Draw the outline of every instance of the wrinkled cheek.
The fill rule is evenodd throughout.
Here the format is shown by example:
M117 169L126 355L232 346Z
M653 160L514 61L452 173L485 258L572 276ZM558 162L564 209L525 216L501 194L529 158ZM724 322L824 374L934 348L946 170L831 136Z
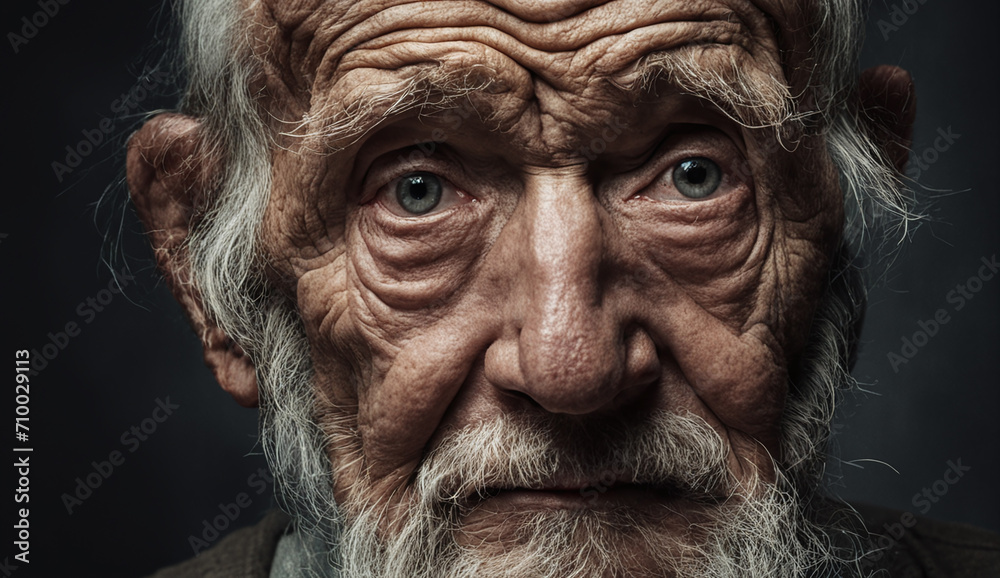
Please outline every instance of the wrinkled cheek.
M486 241L477 225L488 216L472 210L453 210L422 220L411 221L387 217L384 210L372 204L361 208L351 225L348 241L352 276L351 281L374 314L387 317L411 311L425 312L447 305L449 300L467 279L469 271L486 248Z
M758 441L777 456L779 430L787 393L787 374L784 360L779 358L770 329L761 324L755 325L742 333L733 332L726 324L692 302L672 312L673 322L661 324L661 332L672 342L671 351L685 382L710 416L731 433L745 434L746 439L755 442L732 448L749 457ZM736 446L734 437L730 434L730 442Z
M468 307L462 308L463 283L469 279L468 273L483 246L452 219L448 227L409 223L381 223L362 207L355 221L349 224L346 263L343 278L345 289L339 316L324 319L317 336L329 343L326 350L333 357L347 357L354 377L355 392L343 392L342 400L353 394L356 410L356 431L361 443L361 463L372 492L393 495L401 492L424 452L424 448L464 380L476 353L475 325L469 323Z
M363 207L347 221L344 251L334 260L302 274L297 285L297 299L319 379L326 380L335 403L354 406L362 401L369 384L380 382L404 343L441 315L459 288L480 247L458 227L412 230L394 230L368 215Z
M477 259L486 248L483 240L475 235L475 215L468 211L458 211L427 222L406 222L386 217L385 211L375 205L361 206L348 225L346 265L344 276L346 307L342 322L337 323L334 334L339 348L366 352L366 363L361 369L361 396L374 386L383 382L396 362L406 360L403 350L424 347L431 351L440 342L433 336L434 326L441 320L452 316Z
M311 386L312 420L322 431L322 448L330 462L334 497L339 504L349 504L356 489L361 487L362 471L360 467L361 442L356 433L358 398L358 376L363 374L369 357L363 349L353 346L353 341L343 339L338 330L344 326L348 307L343 254L335 261L308 271L299 277L296 289L299 312L308 343L312 367L312 382Z
M776 448L777 434L787 388L786 362L782 356L782 344L774 337L778 320L776 284L772 210L752 193L727 197L711 205L692 205L690 212L674 211L660 215L657 226L645 228L646 235L634 238L646 264L644 291L648 302L661 304L645 313L660 351L675 359L678 376L698 399L703 414L726 429L744 433L771 449Z
M759 268L766 256L773 224L768 214L760 212L753 196L749 194L731 196L712 206L700 207L694 204L691 211L674 215L664 215L653 221L658 215L646 216L643 229L647 234L635 239L637 245L650 263L679 284L690 286L707 286L723 282L735 289L738 284L750 282L744 279L735 279L731 282L726 278Z
M761 354L755 363L739 362L732 363L741 376L736 380L725 377L705 380L695 386L699 396L713 412L729 427L764 445L773 455L777 456L780 421L783 414L787 395L787 374L783 365L763 360ZM735 351L735 356L745 359L756 357L753 345ZM746 444L742 449L748 451L756 444Z

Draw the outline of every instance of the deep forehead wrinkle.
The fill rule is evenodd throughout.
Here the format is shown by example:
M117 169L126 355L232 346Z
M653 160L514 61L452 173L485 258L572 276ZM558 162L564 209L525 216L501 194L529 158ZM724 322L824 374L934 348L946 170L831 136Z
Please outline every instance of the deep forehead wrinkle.
M350 125L352 133L365 132L390 117L416 109L450 108L457 98L481 91L506 94L527 103L537 100L541 83L555 89L556 98L584 98L623 104L666 83L682 92L693 93L715 103L749 126L780 123L787 91L773 16L748 0L719 0L640 2L632 0L615 0L551 22L527 22L508 11L487 2L441 0L421 3L359 2L344 10L341 4L334 10L300 11L288 36L294 41L289 56L298 55L311 111L304 119L311 133L339 140L337 126ZM684 84L684 76L670 73L686 67L688 77L714 78L714 83ZM645 57L656 57L655 76L659 86L648 85L649 63ZM527 109L507 106L503 108L513 118ZM686 61L661 58L670 52L684 55ZM760 110L779 111L763 119ZM634 93L623 99L622 90Z
M493 70L479 58L471 68L451 60L439 65L410 66L405 73L393 68L379 72L392 80L374 85L366 81L354 82L347 76L338 86L338 95L347 97L327 99L335 106L320 107L308 116L312 135L321 138L329 150L338 150L359 136L386 122L416 112L421 115L463 107L467 117L470 101L464 100L479 93L494 104L477 110L481 119L496 131L524 119L523 115L530 107L537 107L536 114L543 112L542 94L551 94L553 90L534 81L527 71L519 67L497 67ZM617 117L617 111L627 115L635 115L634 106L642 100L652 107L656 103L672 106L657 94L666 85L674 92L699 96L713 103L716 108L747 126L776 126L788 119L787 88L775 79L765 76L763 81L747 82L746 73L731 56L732 47L721 45L687 45L671 52L650 54L654 59L637 63L629 83L604 82L590 87L582 97L605 102L600 113L580 124L606 126L608 114ZM705 81L701 71L716 68L715 81ZM724 75L743 80L729 85ZM725 55L720 59L710 48L720 49ZM370 75L371 69L360 69L361 74ZM488 68L486 73L476 72L476 68ZM484 109L494 111L483 118ZM507 100L508 106L495 106Z
M558 51L543 50L522 42L514 36L492 27L473 27L411 30L390 33L363 44L343 56L334 75L338 75L371 62L397 48L409 44L433 44L447 42L479 43L507 57L539 79L560 90L572 90L574 85L572 72L587 72L582 81L584 85L593 78L612 78L626 73L630 67L643 57L654 52L668 51L683 46L714 44L734 45L748 52L752 49L750 37L741 25L723 21L690 22L681 21L654 24L612 35L598 37L588 43Z
M599 39L665 23L720 21L741 24L748 29L758 28L763 14L744 10L742 14L731 6L716 3L711 6L696 8L690 3L652 4L648 10L638 10L635 6L615 7L623 1L606 4L567 19L544 23L525 22L512 15L483 2L461 2L439 1L415 14L405 6L392 7L357 25L342 37L343 41L353 46L380 45L379 39L401 30L432 29L459 27L486 27L509 35L516 41L528 47L550 52L578 50ZM454 4L477 7L467 18L455 18ZM757 29L755 33L759 34L765 30Z
M506 44L516 43L526 50L553 54L578 51L585 46L614 36L630 34L638 40L664 32L657 27L669 23L715 22L713 27L690 27L700 33L716 36L715 41L740 42L744 48L756 53L763 51L777 52L777 43L768 13L747 0L694 0L653 2L632 0L614 0L573 15L550 22L528 22L494 4L473 0L439 0L430 2L412 3L362 1L351 4L333 3L320 7L321 2L312 3L311 13L306 9L292 10L279 3L270 15L287 31L289 64L296 70L307 90L322 89L313 82L327 83L334 78L345 54L363 47L382 47L407 35L439 36L445 32L458 38L464 35L455 29L466 29L464 36L491 30L493 38L508 37ZM682 42L697 42L707 40L695 37L678 40Z

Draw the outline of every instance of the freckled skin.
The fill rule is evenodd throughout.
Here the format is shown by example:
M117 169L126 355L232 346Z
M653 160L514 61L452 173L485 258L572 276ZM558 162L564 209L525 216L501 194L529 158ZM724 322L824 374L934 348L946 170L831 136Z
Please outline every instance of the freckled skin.
M310 341L323 424L346 418L356 424L359 439L327 450L339 472L334 493L344 504L357 494L390 506L406 498L414 470L443 433L512 412L636 416L653 409L691 412L705 419L730 444L732 471L744 477L755 469L771 477L790 369L800 351L842 227L842 199L823 137L797 133L794 147L779 146L774 130L743 128L706 103L662 83L643 98L622 90L634 63L651 51L705 44L701 62L707 72L738 58L747 76L773 76L800 94L807 79L804 2L774 0L493 2L344 2L268 0L251 11L258 53L269 63L258 83L275 118L292 123L308 119L300 133L282 136L273 160L273 190L262 233L269 263L298 305ZM396 89L422 67L489 79L491 86L455 103L456 110L363 119L364 134L336 143L320 137L324 118L367 96ZM408 217L395 195L398 178L418 171L439 175L447 185L441 208ZM672 167L693 156L712 159L724 172L718 191L701 201L681 195L670 178Z

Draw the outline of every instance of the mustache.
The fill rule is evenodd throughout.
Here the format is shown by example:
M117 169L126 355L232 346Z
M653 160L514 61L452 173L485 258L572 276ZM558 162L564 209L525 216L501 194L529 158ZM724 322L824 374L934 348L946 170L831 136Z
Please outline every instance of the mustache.
M656 412L638 420L610 419L584 422L570 416L545 416L510 414L493 421L470 426L448 434L426 455L416 474L415 487L420 500L440 504L462 506L498 491L517 489L540 490L581 490L601 483L628 484L646 486L695 500L720 502L732 495L734 482L727 464L728 448L718 433L703 420L691 414Z

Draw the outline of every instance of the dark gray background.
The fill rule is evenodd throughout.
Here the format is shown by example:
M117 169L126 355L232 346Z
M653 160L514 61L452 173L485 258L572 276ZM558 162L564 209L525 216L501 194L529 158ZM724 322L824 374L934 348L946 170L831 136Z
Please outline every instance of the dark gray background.
M14 349L41 348L71 320L83 329L31 383L31 565L15 569L14 576L137 576L191 556L189 538L243 491L253 500L232 525L251 525L270 504L269 492L258 495L248 478L264 464L255 441L256 412L240 408L220 390L200 361L200 348L177 307L152 270L133 214L122 209L121 188L112 189L117 199L95 208L106 187L121 178L121 145L136 119L111 112L112 103L136 84L159 18L158 2L121 0L91 3L72 0L16 53L4 42L4 202L0 220L0 252L4 355L12 362ZM997 310L1000 279L992 280L958 313L945 299L949 291L978 272L981 259L998 253L998 135L996 22L1000 21L1000 7L994 3L928 0L886 39L876 23L889 17L893 2L875 2L863 63L891 63L910 69L918 86L918 114L914 150L930 148L940 127L961 135L920 178L929 219L914 232L883 286L873 293L857 374L869 393L846 399L838 425L831 474L841 496L919 513L912 496L941 479L950 459L972 467L929 511L928 516L1000 529L998 443ZM102 258L123 254L137 280L88 323L77 312L78 305L107 286L111 276ZM115 122L116 133L60 183L51 166L106 116ZM60 499L114 450L124 450L126 460L70 515ZM942 307L952 319L896 373L886 357ZM181 407L131 454L121 441L122 434L151 415L158 397ZM6 2L0 19L5 33L19 31L22 18L40 10L34 1ZM142 109L171 106L171 97L145 97ZM12 537L5 540L0 560L13 561ZM4 477L9 497L17 480L11 470ZM13 388L2 402L13 418ZM124 228L120 244L103 233Z

